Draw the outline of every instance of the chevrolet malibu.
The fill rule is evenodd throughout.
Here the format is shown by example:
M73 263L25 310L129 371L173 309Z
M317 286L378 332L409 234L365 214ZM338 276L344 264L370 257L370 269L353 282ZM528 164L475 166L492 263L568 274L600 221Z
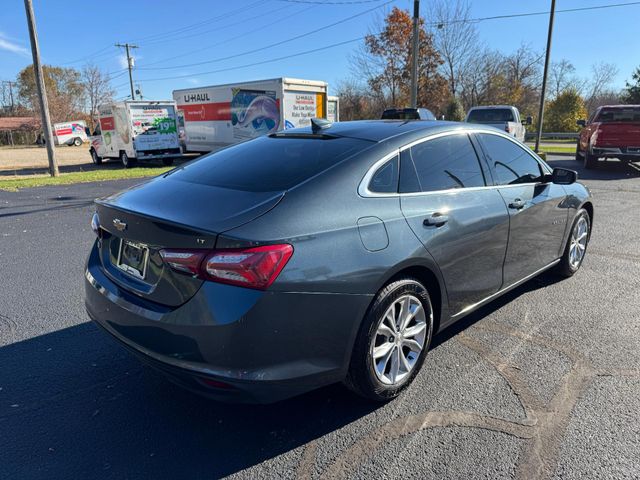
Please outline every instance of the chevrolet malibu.
M394 398L412 382L425 360L433 335L490 301L549 268L568 278L580 268L590 237L594 211L590 195L571 170L550 167L520 142L494 128L458 123L410 121L364 121L329 124L315 119L310 127L283 131L227 148L177 168L158 178L97 201L92 227L97 236L86 265L86 309L92 319L137 356L186 388L225 401L272 402L339 381L368 399L384 401Z

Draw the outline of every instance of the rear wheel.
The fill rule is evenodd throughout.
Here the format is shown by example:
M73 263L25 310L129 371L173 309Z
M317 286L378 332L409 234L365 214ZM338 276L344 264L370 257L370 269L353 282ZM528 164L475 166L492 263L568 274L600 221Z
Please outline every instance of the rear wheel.
M120 155L120 160L124 168L131 168L135 162L135 160L129 157L128 156L126 152L122 151Z
M433 310L428 292L424 286L415 279L407 277L395 281L389 284L378 293L364 320L355 343L348 374L345 384L356 393L368 399L379 401L387 401L394 398L411 383L421 367L431 342L433 331Z
M575 160L578 161L583 161L583 155L580 151L580 141L578 140L576 147Z
M92 148L90 152L91 154L92 160L95 165L99 165L102 164L103 159L99 156L98 156L97 152L93 149Z
M593 169L597 167L597 163L598 161L597 157L592 154L589 152L589 148L587 148L584 153L584 168L587 169Z
M76 146L81 146L83 142L82 141L80 138L76 137L73 141L73 145Z
M569 277L576 273L582 264L590 237L591 227L589 213L584 209L580 209L577 213L573 223L570 235L560 262L557 267L557 271L561 276Z

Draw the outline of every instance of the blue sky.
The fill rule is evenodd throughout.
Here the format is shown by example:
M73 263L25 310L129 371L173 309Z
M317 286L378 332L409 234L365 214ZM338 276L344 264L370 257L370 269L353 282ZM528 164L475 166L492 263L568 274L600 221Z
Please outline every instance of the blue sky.
M118 97L127 95L129 90L123 51L112 45L117 42L132 42L137 44L134 80L140 83L146 98L170 98L173 89L283 76L329 81L330 88L351 75L349 56L360 43L355 42L310 54L249 67L242 66L361 37L375 27L377 19L394 6L411 10L413 0L375 0L349 5L319 5L278 0L236 0L232 2L219 0L143 1L80 2L67 9L60 1L34 0L42 56L45 63L79 68L89 60L112 74ZM640 36L637 32L640 18L640 4L616 8L556 14L552 59L570 59L580 76L588 76L592 63L605 62L616 64L619 70L614 85L620 89L640 62ZM23 0L3 0L0 22L0 80L14 80L18 71L31 62ZM548 16L543 15L482 21L477 24L481 40L490 47L509 53L524 43L543 50L546 40ZM551 0L470 0L473 18L531 12L548 11ZM565 9L627 2L631 0L557 0L556 9ZM251 52L342 20L355 17L311 35L255 52ZM422 2L422 15L426 13L427 0ZM177 76L182 78L154 80L160 78ZM208 62L201 65L182 66L199 62Z

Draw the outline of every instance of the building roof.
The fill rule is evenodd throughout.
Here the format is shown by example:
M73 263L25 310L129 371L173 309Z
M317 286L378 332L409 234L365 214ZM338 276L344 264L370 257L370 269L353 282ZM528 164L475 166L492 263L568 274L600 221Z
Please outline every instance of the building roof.
M31 130L39 128L41 122L35 117L28 117L25 116L21 117L0 117L0 131Z

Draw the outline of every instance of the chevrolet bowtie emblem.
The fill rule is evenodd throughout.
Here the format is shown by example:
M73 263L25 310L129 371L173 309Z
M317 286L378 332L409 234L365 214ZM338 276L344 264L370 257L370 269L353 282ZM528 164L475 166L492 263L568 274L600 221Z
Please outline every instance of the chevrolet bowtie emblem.
M118 220L117 218L113 220L113 224L116 229L120 231L124 231L127 227L127 224L119 219Z

